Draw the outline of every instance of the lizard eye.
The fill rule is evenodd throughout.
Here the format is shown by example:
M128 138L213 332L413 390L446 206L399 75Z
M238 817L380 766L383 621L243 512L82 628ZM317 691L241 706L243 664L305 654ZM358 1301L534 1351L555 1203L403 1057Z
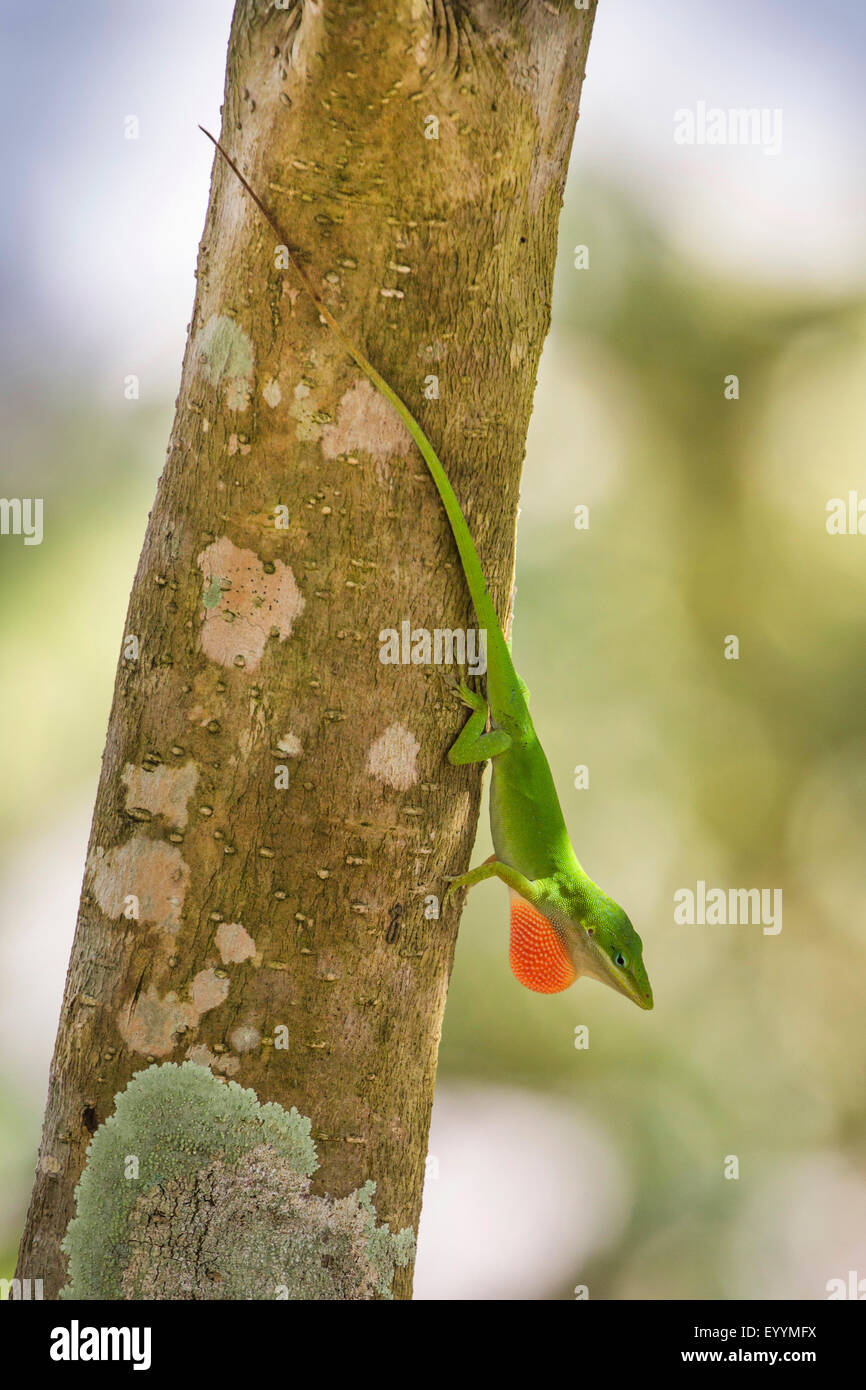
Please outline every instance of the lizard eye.
M626 964L626 959L620 951L615 957L615 964L619 967L624 967Z

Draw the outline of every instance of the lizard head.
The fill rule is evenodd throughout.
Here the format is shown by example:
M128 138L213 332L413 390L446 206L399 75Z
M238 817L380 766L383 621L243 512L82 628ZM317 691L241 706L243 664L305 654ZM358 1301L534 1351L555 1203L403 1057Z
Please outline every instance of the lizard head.
M620 992L644 1009L653 1009L652 990L643 961L641 939L623 908L604 894L585 919L585 933L598 956L601 968L596 977Z
M616 990L645 1010L653 1007L652 991L643 962L641 940L623 909L582 874L546 880L532 903L512 889L510 959L515 978L535 992L554 993L567 989L580 976L594 978Z
M573 884L558 884L558 895L560 901L554 915L561 925L577 973L596 979L624 995L643 1009L653 1009L652 990L643 961L641 940L624 909L595 885L584 881Z

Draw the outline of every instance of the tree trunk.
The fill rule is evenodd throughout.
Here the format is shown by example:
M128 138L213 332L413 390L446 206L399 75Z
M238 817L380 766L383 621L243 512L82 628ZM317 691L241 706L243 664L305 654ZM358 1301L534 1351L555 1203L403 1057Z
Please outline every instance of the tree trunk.
M446 519L425 468L396 416L360 375L275 253L276 238L218 158L198 265L198 288L169 450L131 596L19 1275L44 1279L45 1297L55 1297L68 1276L62 1242L91 1139L136 1071L189 1059L311 1119L319 1165L306 1200L340 1198L374 1179L377 1219L417 1230L438 1040L459 915L453 901L435 918L449 876L465 871L477 822L481 769L450 767L444 756L465 718L435 665L388 665L379 660L382 629L469 629L475 623ZM424 424L462 500L500 615L508 611L519 478L539 355L548 326L558 220L594 9L537 0L306 0L237 0L228 55L222 141L286 228L332 311ZM396 1272L394 1295L411 1295L409 1268ZM176 1204L177 1240L194 1204ZM178 1296L151 1280L149 1296Z

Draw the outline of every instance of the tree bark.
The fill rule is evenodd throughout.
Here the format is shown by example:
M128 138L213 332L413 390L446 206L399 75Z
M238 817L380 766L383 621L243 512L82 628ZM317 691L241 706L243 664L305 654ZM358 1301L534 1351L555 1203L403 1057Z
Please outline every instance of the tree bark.
M374 1179L378 1218L417 1229L437 1048L459 916L453 902L432 920L424 910L468 864L480 801L480 768L452 768L444 758L465 717L434 666L381 664L379 633L386 628L470 629L475 623L446 519L424 466L392 411L369 387L275 255L275 237L225 166L217 159L197 273L198 285L172 436L130 601L19 1274L44 1280L45 1297L55 1297L67 1276L61 1248L90 1139L136 1071L186 1057L310 1118L320 1163L310 1193L338 1198ZM230 37L221 140L286 228L333 312L416 414L439 451L465 509L500 615L508 611L520 469L541 346L548 328L558 220L595 6L525 0L308 0L280 9L267 0L238 0ZM409 1270L396 1273L395 1295L411 1296Z

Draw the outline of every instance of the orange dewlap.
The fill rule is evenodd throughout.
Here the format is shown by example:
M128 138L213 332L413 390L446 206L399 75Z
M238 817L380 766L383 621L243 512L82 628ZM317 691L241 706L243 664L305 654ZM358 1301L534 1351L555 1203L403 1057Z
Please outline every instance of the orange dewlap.
M509 958L513 974L520 983L531 990L543 993L557 993L567 988L575 981L578 973L556 928L530 903L512 891L511 896L511 924Z

